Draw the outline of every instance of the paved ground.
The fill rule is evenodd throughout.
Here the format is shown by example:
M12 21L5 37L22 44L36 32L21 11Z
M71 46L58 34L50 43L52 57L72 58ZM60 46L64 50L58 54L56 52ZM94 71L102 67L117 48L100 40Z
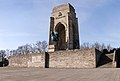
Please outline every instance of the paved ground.
M88 69L50 69L34 68L0 68L0 81L120 81L120 69L112 68L114 69L110 68L104 68Z

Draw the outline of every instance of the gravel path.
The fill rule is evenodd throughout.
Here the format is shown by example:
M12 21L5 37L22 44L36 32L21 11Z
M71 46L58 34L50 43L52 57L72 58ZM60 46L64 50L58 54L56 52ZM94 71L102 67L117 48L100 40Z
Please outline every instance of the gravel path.
M13 68L7 67L5 68L0 68L0 81L120 81L120 69L116 68L103 68L87 69L54 69L46 68L48 69L42 68Z

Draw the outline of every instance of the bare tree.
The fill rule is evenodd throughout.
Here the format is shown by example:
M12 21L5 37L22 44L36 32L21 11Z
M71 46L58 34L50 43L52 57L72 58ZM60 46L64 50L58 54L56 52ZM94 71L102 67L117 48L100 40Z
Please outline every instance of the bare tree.
M6 57L7 59L10 55L10 50L8 49L4 50L6 51Z
M5 57L6 55L6 51L4 50L0 50L0 56Z
M45 41L41 41L43 42L39 41L36 43L36 47L39 53L41 52L45 52L47 47L47 42Z
M104 49L106 49L106 47L104 43L101 45L101 51L103 52Z
M42 43L43 42L39 41L36 43L36 47L40 54L41 51L42 53Z
M94 48L99 49L97 50L101 50L101 44L97 42L93 44Z
M42 51L45 52L47 47L47 43L48 42L44 41L42 43Z
M45 41L41 41L43 42L39 41L34 44L27 44L19 46L16 50L0 50L0 55L6 55L10 56L15 55L20 55L27 54L36 53L45 52L47 49L47 42Z
M18 55L20 55L24 54L23 46L19 46L16 50Z
M38 49L36 45L37 44L33 44L32 46L33 50L32 48L33 53L38 53Z
M91 48L91 46L89 42L86 42L82 44L80 48L83 49L87 49Z
M108 47L106 47L108 51L112 50L113 49L109 43L107 46Z
M26 54L30 54L30 52L31 48L29 44L27 44L23 46L24 48L25 55Z
M32 53L34 53L34 49L32 44L29 44L28 48L29 50L30 55Z
M90 42L86 42L82 44L80 48L83 49L95 48L102 52L103 52L104 48L105 49L109 51L113 49L110 45L110 44L106 46L104 43L101 44L97 42L92 44L88 43Z

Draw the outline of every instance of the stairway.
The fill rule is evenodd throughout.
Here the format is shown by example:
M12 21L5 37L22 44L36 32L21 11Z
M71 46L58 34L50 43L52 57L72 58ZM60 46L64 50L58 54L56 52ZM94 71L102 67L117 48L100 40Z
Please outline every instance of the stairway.
M98 64L98 67L101 68L112 68L113 55L113 53L109 54L102 54L102 55Z

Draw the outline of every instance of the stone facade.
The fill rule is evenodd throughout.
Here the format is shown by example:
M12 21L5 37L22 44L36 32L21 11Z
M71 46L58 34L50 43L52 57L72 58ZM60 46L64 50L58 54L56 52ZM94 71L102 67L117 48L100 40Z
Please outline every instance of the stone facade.
M50 19L50 25L49 38L49 42L48 51L51 52L60 50L64 50L69 49L67 50L74 49L79 49L79 34L78 29L79 31L78 26L78 18L76 16L75 10L71 4L67 3L67 4L60 5L53 8ZM57 41L52 41L51 34L51 32L57 32L59 36L59 40Z
M41 54L36 54L22 55L14 56L10 57L9 62L9 66L12 67L44 67L45 63L45 56L44 55L46 54L43 53L39 53Z
M49 68L47 67L54 68L95 68L97 65L97 61L98 63L97 59L101 58L100 57L96 57L101 54L100 51L98 54L98 50L94 49L86 49L82 50L78 49L76 50L60 51L53 52L47 53L34 54L28 55L12 56L9 60L9 66L14 67L40 67L45 68L45 67ZM98 55L96 55L97 53Z
M56 68L95 68L96 66L96 58L95 49L86 49L84 50L76 50L62 51L57 51L52 53L48 53L50 54L49 67Z

